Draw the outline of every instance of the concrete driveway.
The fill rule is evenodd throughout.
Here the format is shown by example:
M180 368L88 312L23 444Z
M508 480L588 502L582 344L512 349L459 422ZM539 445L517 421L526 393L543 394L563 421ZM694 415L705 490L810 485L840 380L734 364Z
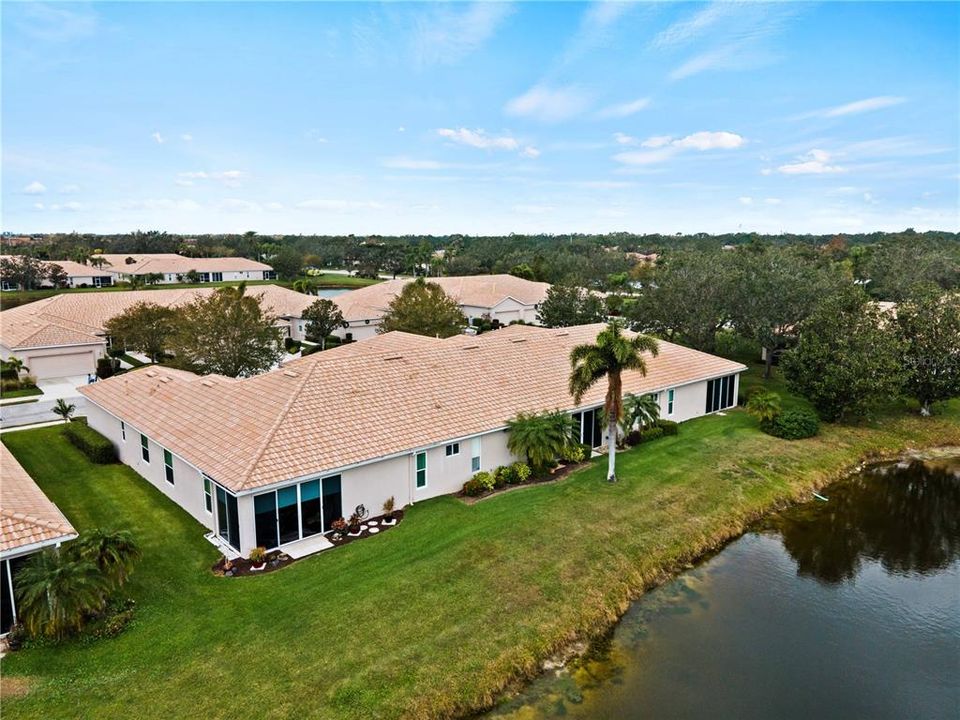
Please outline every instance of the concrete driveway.
M58 399L63 399L76 406L76 415L82 415L86 407L86 399L80 394L77 388L87 384L87 376L72 376L72 377L38 380L36 385L43 391L43 395L37 396L37 402L23 402L18 400L29 400L30 398L19 399L13 404L0 404L0 427L4 428L51 421L57 419L52 410Z
M87 384L88 380L87 376L82 375L76 376L38 380L36 384L44 393L42 397L43 400L55 400L59 398L75 398L81 396L77 388Z

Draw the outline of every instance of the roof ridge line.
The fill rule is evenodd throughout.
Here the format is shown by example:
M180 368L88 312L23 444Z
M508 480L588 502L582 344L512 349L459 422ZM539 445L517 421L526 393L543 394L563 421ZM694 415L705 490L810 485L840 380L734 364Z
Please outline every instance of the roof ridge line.
M313 374L315 370L320 364L315 362L305 374L303 378L282 408L278 414L277 418L267 433L261 445L242 474L241 488L246 489L246 483L252 473L253 469L265 453L267 448L282 424L288 412L298 398L303 388L307 381Z

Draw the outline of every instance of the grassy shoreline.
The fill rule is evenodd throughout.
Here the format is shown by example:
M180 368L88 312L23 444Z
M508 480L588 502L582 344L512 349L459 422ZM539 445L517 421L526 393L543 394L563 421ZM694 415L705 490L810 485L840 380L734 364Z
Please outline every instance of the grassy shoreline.
M445 718L467 715L492 705L505 691L539 674L544 660L607 632L635 597L741 533L754 520L842 476L859 463L920 448L960 444L960 402L954 401L936 418L891 414L858 426L825 426L820 437L792 443L763 435L741 410L689 422L677 436L641 445L619 457L621 483L606 484L602 461L552 484L534 486L468 506L451 497L416 504L393 532L304 560L265 577L217 580L207 570L216 552L200 538L198 525L125 466L91 467L70 447L63 447L55 428L4 434L3 440L78 528L118 521L132 529L144 545L145 559L129 586L139 605L135 624L115 640L25 650L2 660L4 677L27 676L32 690L24 697L3 702L8 717L127 717L133 706L143 718L196 716L246 718L264 717Z

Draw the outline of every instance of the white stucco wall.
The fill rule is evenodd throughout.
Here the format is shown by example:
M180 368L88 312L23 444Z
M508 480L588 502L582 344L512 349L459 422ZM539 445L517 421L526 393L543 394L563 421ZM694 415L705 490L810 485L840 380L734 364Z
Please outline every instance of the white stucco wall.
M29 374L41 380L58 377L63 377L95 373L97 360L105 354L105 343L99 344L78 345L27 349L19 348L11 349L4 347L0 350L4 359L13 356L19 357L29 369ZM43 363L43 358L64 358L63 362L58 364L62 369L50 372L44 369L44 365L50 366L50 363Z

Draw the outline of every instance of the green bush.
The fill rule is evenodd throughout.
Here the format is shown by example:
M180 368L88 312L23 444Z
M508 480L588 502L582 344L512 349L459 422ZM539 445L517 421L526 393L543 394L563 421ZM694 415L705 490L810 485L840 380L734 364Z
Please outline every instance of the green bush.
M299 351L301 346L299 342L289 337L284 339L284 345L286 352L290 354L294 354Z
M501 488L507 484L507 480L508 474L506 466L499 466L490 473L493 480L494 487L497 489Z
M591 447L580 443L572 443L564 448L561 454L561 459L566 462L577 463L582 462L590 457L591 453Z
M75 421L66 423L63 427L63 433L70 443L82 451L92 462L100 464L108 464L117 462L116 450L110 440L88 426L84 423Z
M663 419L659 419L655 425L661 429L664 436L668 436L677 435L679 431L679 426L677 422Z
M302 348L301 356L304 357L319 351L321 350L321 346L318 344L310 346L304 345Z
M525 463L517 461L510 466L511 475L516 479L516 483L521 484L529 480L532 473L530 466Z
M639 431L640 437L640 442L647 442L658 439L664 435L664 430L658 426L652 426Z
M784 439L793 440L812 437L818 434L819 428L819 418L813 411L804 409L789 409L782 412L772 419L761 422L761 429L768 434Z
M494 476L490 473L485 471L481 471L476 473L473 477L464 484L463 489L464 494L470 496L479 496L494 489Z
M625 443L629 446L634 446L638 444L642 441L641 431L634 429L627 433L624 439Z
M107 350L108 355L113 358L119 358L125 354L126 354L126 349L121 347L114 347Z

